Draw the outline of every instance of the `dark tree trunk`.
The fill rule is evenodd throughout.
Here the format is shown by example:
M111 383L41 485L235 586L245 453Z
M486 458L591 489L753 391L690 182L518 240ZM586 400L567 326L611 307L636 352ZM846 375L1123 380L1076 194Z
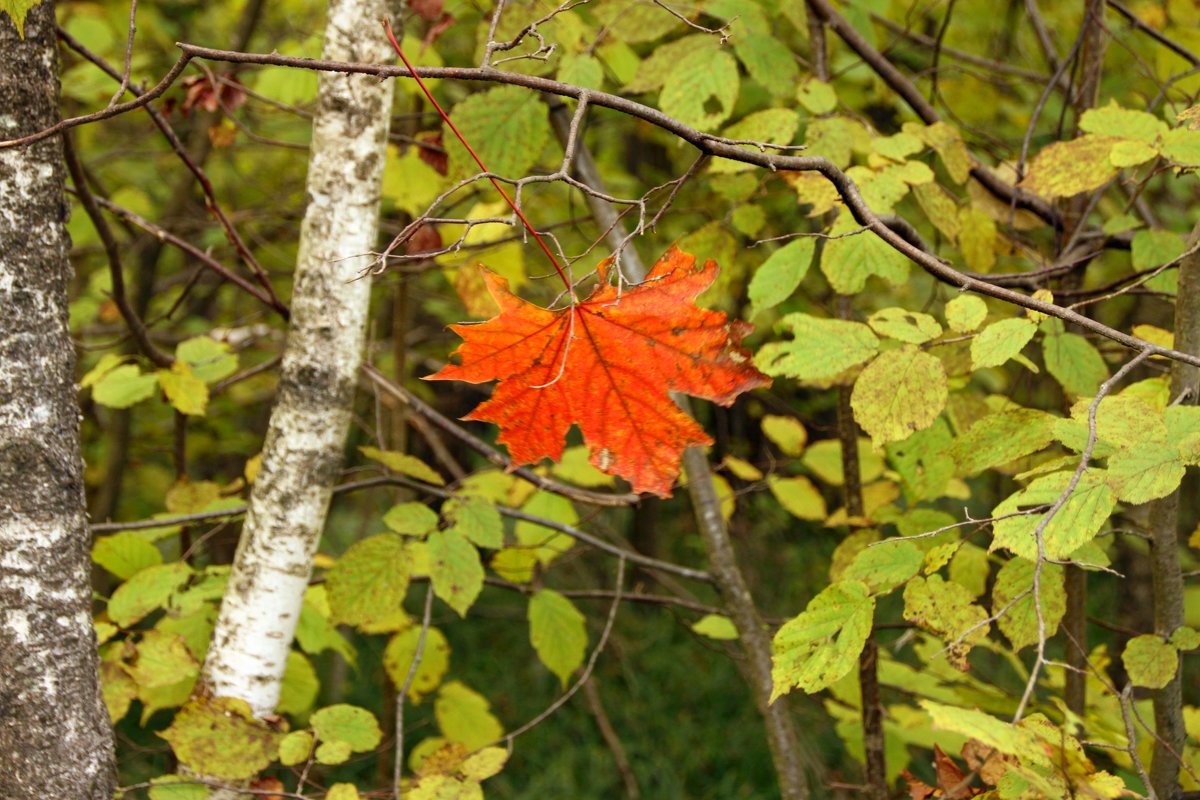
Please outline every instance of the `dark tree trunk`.
M0 325L0 755L0 796L8 800L109 800L113 795L113 749L110 723L99 692L95 635L92 627L89 540L84 501L73 344L69 335L67 291L71 276L60 141L54 137L28 147L0 150ZM0 12L0 139L16 138L53 124L60 117L53 1L47 0L30 10L21 39L12 19Z

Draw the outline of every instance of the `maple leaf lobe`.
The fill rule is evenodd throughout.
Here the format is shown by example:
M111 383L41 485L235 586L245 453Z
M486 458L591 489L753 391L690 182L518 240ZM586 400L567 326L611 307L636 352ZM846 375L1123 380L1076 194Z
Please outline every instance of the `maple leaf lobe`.
M589 297L568 308L548 311L514 296L504 278L485 271L486 285L502 311L481 324L450 326L464 340L454 354L460 358L427 379L473 382L500 381L492 397L463 419L493 422L500 427L499 441L508 447L514 467L560 457L572 423L580 427L594 467L627 478L635 492L649 491L667 497L679 472L682 453L689 446L712 444L706 432L670 400L668 392L677 391L729 406L742 392L771 383L770 379L755 369L740 341L753 327L718 311L696 307L695 298L715 281L719 266L710 260L698 266L694 257L672 247L656 264L641 284L619 290L606 281L612 258L598 268L601 281Z

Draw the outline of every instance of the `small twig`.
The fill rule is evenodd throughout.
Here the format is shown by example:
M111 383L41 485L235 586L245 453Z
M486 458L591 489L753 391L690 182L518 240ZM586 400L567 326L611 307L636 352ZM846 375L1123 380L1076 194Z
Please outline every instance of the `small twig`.
M403 796L402 783L404 740L405 736L404 725L404 714L407 694L416 676L424 651L427 634L430 626L434 593L432 581L427 587L420 630L412 662L402 687L398 690L395 704L396 726L396 739L394 751L393 785L396 800L401 800Z

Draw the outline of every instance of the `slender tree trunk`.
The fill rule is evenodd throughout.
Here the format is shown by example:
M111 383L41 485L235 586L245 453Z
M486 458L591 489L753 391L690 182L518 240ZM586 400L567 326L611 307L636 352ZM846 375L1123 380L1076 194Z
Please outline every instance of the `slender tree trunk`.
M1152 503L1150 509L1152 587L1154 594L1154 626L1156 634L1167 637L1184 624L1184 588L1179 555L1178 519L1179 489L1168 496ZM1184 660L1180 656L1176 676L1163 688L1152 693L1156 738L1150 770L1151 782L1156 795L1163 800L1171 800L1180 794L1179 773L1187 735L1184 724L1182 695ZM1181 261L1175 313L1175 348L1186 353L1200 353L1200 256L1194 254ZM1171 400L1196 405L1200 391L1200 370L1175 361L1171 369ZM1196 224L1189 245L1200 240L1200 224Z
M370 282L361 272L372 264L368 257L351 257L376 250L381 176L384 167L393 83L371 77L321 73L307 185L308 205L301 232L289 330L278 393L263 448L263 459L202 678L213 695L244 698L259 717L271 713L277 702L286 661L330 499L332 486L340 468L365 338ZM389 12L384 0L331 0L323 53L325 59L373 63L383 61L389 51L378 22Z
M60 140L54 137L25 148L0 150L0 321L0 755L0 796L8 800L110 800L114 784L112 732L99 692L96 641L92 627L89 542L83 487L78 408L75 395L75 355L68 327L68 288L71 278ZM30 10L21 39L10 16L0 14L0 138L15 138L47 127L59 119L54 5L47 0Z

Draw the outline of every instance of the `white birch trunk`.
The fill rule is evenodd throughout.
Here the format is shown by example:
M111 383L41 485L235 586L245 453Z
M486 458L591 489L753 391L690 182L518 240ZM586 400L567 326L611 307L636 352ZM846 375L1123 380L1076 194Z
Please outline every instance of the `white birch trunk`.
M114 783L111 723L100 698L95 634L92 628L89 538L84 499L75 380L75 354L68 328L68 287L71 281L61 145L56 137L28 147L0 150L0 357L0 796L7 800L77 799L110 800ZM0 139L17 138L47 127L59 119L54 4L48 0L30 11L21 40L11 18L0 11Z
M242 535L203 674L205 685L215 695L245 699L258 717L272 713L277 703L286 661L330 500L332 487L340 468L366 332L370 281L360 273L371 263L368 257L346 258L375 250L377 242L380 190L394 83L371 77L321 73L307 184L308 205L301 231L290 324L279 387ZM371 63L383 62L390 49L379 26L388 9L385 0L331 0L323 50L325 59Z

